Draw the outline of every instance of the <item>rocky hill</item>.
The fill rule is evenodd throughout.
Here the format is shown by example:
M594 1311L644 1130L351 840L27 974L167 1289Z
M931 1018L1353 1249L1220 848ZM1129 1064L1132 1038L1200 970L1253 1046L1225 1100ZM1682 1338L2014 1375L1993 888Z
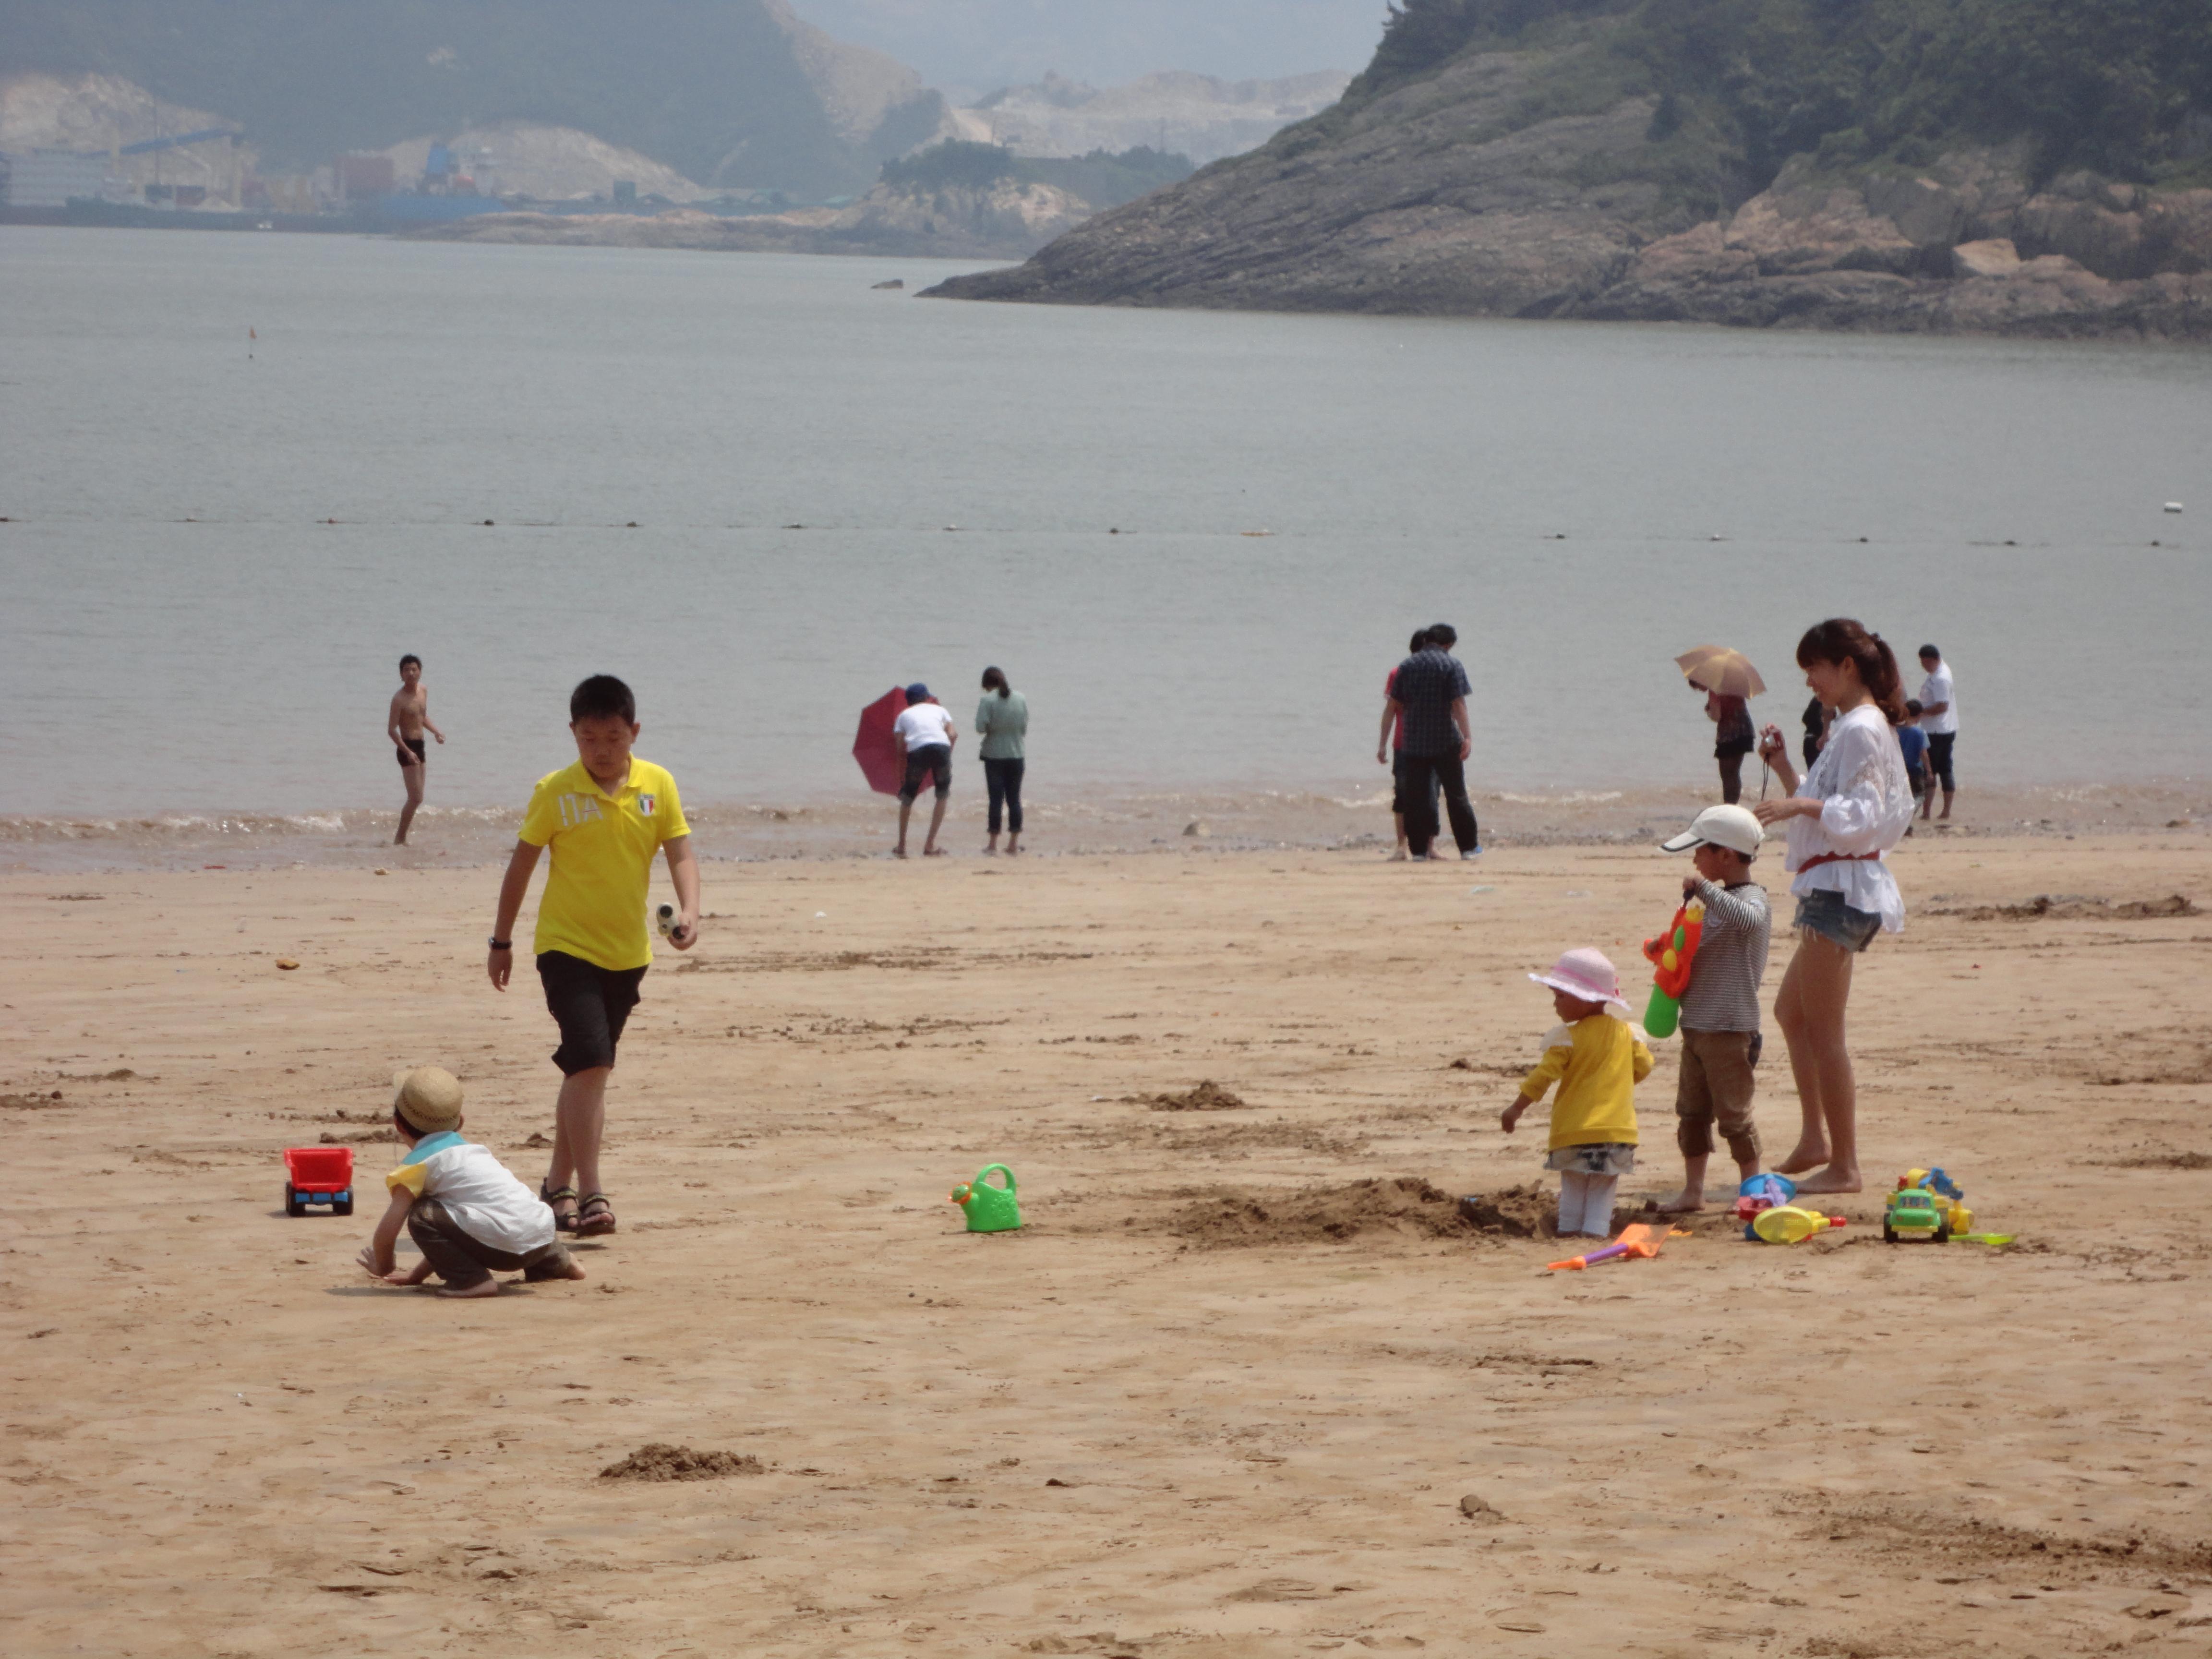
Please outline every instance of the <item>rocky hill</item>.
M778 0L9 0L0 35L0 76L111 76L131 82L164 102L216 112L243 125L264 168L310 170L343 151L379 149L415 137L515 122L576 131L642 155L710 189L775 189L817 197L866 190L883 162L951 130L944 100L889 58L838 42L801 21Z
M1280 79L1230 81L1186 72L1158 72L1103 90L1050 74L1041 82L1001 88L974 105L952 111L961 137L1010 147L1024 156L1072 156L1099 149L1116 151L1142 145L1188 155L1200 164L1254 149L1284 127L1333 106L1352 77L1343 72L1326 71Z
M956 279L931 292L945 296L1066 302L1711 321L1737 325L2212 337L2212 6L2197 0L1411 0L1395 14L1375 61L1335 107L1188 180L1088 222L1017 269Z

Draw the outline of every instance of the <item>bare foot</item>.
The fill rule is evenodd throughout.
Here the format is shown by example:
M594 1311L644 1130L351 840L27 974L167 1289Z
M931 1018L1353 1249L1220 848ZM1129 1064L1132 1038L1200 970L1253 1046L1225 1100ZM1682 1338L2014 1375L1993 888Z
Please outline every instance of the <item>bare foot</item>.
M1700 1212L1705 1207L1702 1192L1692 1192L1686 1189L1673 1197L1656 1205L1656 1212L1664 1215L1678 1215Z
M894 856L900 859L906 859L908 855L905 845L902 844L894 848Z
M584 1267L571 1256L562 1269L550 1277L571 1280L583 1280L586 1276Z
M1785 1158L1771 1166L1775 1173L1792 1176L1822 1167L1828 1162L1829 1155L1826 1144L1801 1142Z
M925 845L923 851L924 857L946 856L945 849Z
M438 1297L451 1299L472 1299L497 1297L502 1291L500 1283L495 1278L488 1278L475 1285L463 1289L440 1287L434 1293Z
M1856 1169L1832 1165L1796 1183L1799 1195L1812 1194L1855 1194L1863 1191L1862 1179Z

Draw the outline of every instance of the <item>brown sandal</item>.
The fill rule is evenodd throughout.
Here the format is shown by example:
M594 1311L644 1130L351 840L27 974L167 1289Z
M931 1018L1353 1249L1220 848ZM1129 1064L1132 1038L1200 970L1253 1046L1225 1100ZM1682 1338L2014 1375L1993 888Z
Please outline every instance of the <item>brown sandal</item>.
M596 1193L583 1196L574 1229L579 1238L617 1231L617 1221L612 1204L604 1194Z

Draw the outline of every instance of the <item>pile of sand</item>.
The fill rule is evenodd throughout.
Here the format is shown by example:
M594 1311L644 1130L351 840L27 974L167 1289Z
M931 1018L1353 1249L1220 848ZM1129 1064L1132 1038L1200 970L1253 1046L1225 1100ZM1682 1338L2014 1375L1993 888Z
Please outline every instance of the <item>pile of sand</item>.
M1209 1111L1245 1109L1248 1103L1233 1092L1207 1079L1182 1095L1158 1094L1145 1099L1152 1109L1158 1111Z
M2040 895L2018 904L1932 909L1929 914L1972 921L2057 919L2140 920L2193 916L2200 913L2193 902L2183 895L2174 894L2160 899L2127 901L2116 904L2102 897L2071 895Z
M757 1457L726 1451L700 1452L689 1448L653 1442L642 1446L624 1459L601 1470L599 1479L655 1482L706 1480L765 1474L765 1467Z
M1344 1242L1359 1237L1430 1240L1507 1237L1534 1237L1549 1232L1556 1206L1551 1195L1534 1185L1462 1198L1416 1176L1395 1176L1276 1193L1223 1188L1169 1214L1164 1230L1206 1248Z

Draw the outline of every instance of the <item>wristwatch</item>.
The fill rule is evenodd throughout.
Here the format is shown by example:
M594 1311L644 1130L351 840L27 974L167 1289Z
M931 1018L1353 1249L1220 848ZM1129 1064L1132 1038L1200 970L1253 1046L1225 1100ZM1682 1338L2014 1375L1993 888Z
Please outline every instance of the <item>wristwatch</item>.
M490 949L495 951L511 951L513 947L512 940L504 940L493 936L487 939Z

